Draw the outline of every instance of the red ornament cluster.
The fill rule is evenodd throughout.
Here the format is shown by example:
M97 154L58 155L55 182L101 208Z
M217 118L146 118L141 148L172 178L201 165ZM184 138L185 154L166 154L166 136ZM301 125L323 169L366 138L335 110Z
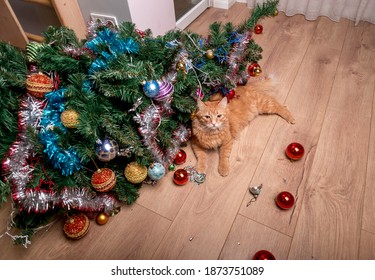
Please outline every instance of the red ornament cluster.
M247 69L250 76L259 76L262 72L260 65L256 63L253 63L247 67L249 68Z

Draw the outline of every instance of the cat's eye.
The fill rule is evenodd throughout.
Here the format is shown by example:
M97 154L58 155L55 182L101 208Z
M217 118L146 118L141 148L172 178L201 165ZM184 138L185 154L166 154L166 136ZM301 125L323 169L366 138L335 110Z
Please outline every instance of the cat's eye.
M218 114L217 117L220 118L222 117L222 114Z
M209 115L205 115L205 117L206 119L210 119L210 116Z

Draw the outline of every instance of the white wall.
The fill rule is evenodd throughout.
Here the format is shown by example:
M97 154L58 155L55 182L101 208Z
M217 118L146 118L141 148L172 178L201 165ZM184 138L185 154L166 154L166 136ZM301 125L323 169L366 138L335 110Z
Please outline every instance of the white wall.
M160 35L164 35L168 31L175 28L176 24L173 0L128 0L128 4L131 16L132 22L135 23L138 29L143 30L150 28L154 36Z

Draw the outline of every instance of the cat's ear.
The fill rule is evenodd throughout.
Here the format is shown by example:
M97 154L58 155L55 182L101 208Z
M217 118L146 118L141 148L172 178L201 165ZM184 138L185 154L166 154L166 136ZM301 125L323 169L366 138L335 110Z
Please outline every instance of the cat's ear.
M203 101L198 98L197 99L197 107L200 111L201 110L206 106Z
M221 98L223 99L219 102L218 107L222 109L225 109L227 107L228 101L227 103L227 98L225 97L223 98Z

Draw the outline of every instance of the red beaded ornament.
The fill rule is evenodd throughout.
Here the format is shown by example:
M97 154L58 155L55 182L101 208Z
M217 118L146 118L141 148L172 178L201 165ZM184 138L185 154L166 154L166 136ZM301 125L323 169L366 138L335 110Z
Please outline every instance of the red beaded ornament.
M181 185L185 185L189 180L189 176L187 171L184 169L177 169L174 174L173 177L173 179L174 183L181 186Z
M257 24L254 29L255 34L261 34L263 30L263 26L259 24Z
M287 157L292 160L298 160L302 158L304 154L304 147L299 143L292 143L288 145L285 152L286 152Z
M99 192L106 192L112 190L116 183L116 176L114 172L111 169L107 168L103 168L96 171L95 171L91 178L91 183L95 190Z
M286 191L283 191L278 194L275 200L276 200L276 204L279 205L277 206L284 210L287 210L293 207L294 205L295 200L293 195L290 193Z
M63 230L66 236L72 239L80 239L86 235L88 231L90 223L90 222L87 216L83 214L76 214L67 218L67 219L63 227Z
M26 86L27 92L37 98L44 98L45 93L51 92L54 88L53 80L46 75L42 73L36 73L29 76L26 81Z
M185 151L183 150L179 150L179 151L176 155L174 161L174 163L180 165L186 162L186 160L187 156Z
M256 252L254 256L253 255L253 260L276 260L276 259L272 253L266 250L261 250L257 252Z

